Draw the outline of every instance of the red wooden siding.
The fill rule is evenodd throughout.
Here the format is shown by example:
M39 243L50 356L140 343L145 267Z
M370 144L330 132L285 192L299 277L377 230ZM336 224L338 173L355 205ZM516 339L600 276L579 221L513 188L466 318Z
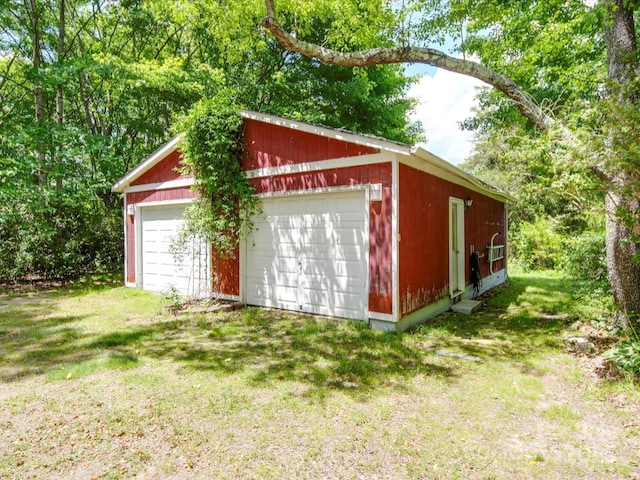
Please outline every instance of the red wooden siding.
M473 206L465 212L465 272L466 284L470 283L469 262L470 246L474 245L476 250L485 255L481 262L481 277L489 276L489 266L486 261L487 247L494 232L501 232L494 242L498 244L505 244L505 213L504 204L460 186L448 182L408 166L401 164L399 170L399 259L400 317L408 314L449 295L449 197L465 199L469 196L473 199ZM504 260L494 263L494 272L504 268Z
M237 253L234 258L221 259L217 253L213 252L213 269L214 276L212 288L216 293L239 296L239 254ZM192 191L190 187L181 187L176 189L153 190L140 192L128 193L126 197L127 204L142 204L152 202L157 202L197 198L198 194ZM127 282L132 283L136 282L135 272L136 262L135 231L133 217L128 215L126 219L127 265ZM162 176L155 171L156 167L165 172L173 171L169 164L164 161L146 173L151 182L160 182L164 181ZM179 159L178 155L172 155L167 158Z
M134 181L133 180L132 185L140 185L158 183L184 178L186 177L178 172L179 168L181 168L181 153L177 150L170 154L148 171L143 174Z
M379 150L369 147L346 142L262 122L246 119L244 123L244 143L242 161L243 168L247 170L288 165L369 154L378 153Z
M213 250L212 267L213 276L212 281L212 286L213 292L221 294L239 296L240 292L239 250L237 247L233 257L222 258L216 250Z
M301 190L318 188L360 185L372 183L381 183L383 188L383 200L379 202L371 202L369 208L370 217L369 234L369 310L382 313L392 313L392 267L391 248L392 226L391 217L392 209L391 186L391 163L339 168L329 171L283 175L265 178L253 179L252 182L258 193L270 193Z
M179 188L156 190L152 190L140 192L127 193L127 202L130 204L147 203L152 202L171 201L196 198L199 195L191 190L191 187L179 187Z

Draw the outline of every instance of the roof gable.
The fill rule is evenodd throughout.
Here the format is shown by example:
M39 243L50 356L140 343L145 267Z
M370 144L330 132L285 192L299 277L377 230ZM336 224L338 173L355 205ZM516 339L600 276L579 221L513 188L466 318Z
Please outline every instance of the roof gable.
M177 135L149 156L137 166L131 170L123 177L116 182L112 187L112 192L124 192L125 188L131 185L143 175L178 149L179 142L183 137L183 135Z
M244 118L322 137L332 140L358 145L371 149L390 152L398 154L401 162L413 165L417 168L439 177L467 187L500 201L507 203L514 202L514 198L493 188L480 180L432 153L418 146L413 146L370 135L356 133L338 129L316 125L266 114L244 110L240 110L239 115ZM114 184L112 188L112 192L124 192L126 188L136 183L138 179L165 159L174 152L178 150L180 142L184 136L182 134L174 137L168 142L153 153Z
M244 118L250 119L291 129L340 141L396 153L406 154L410 154L414 151L416 147L406 144L389 140L371 135L362 134L334 128L321 126L256 112L242 110L238 113Z

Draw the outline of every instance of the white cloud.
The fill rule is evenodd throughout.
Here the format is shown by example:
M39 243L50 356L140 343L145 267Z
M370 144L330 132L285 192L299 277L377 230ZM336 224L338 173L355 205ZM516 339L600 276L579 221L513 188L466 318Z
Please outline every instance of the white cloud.
M471 108L476 105L474 97L477 91L477 87L486 86L483 82L467 76L437 69L434 76L424 76L409 90L409 96L417 98L420 102L415 111L413 118L422 122L428 140L422 146L431 152L454 164L459 164L467 158L473 148L472 133L460 130L458 124L472 115Z

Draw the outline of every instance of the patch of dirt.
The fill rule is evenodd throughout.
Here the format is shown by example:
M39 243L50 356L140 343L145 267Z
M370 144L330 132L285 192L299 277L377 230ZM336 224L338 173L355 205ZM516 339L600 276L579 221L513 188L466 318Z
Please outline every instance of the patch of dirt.
M21 296L12 296L4 294L0 295L0 312L5 310L9 310L12 308L28 305L36 305L44 303L47 300L42 296L42 292L30 292L25 295Z
M596 382L601 380L612 381L620 378L619 372L617 372L613 363L604 358L603 354L620 341L620 337L613 335L604 328L600 328L578 322L573 326L576 327L573 333L565 334L564 338L566 342L565 352L577 357L586 375L591 381Z
M174 315L189 313L206 313L229 312L242 308L246 305L244 303L234 301L218 300L211 301L211 299L189 299L189 300L182 302L178 305L173 304L165 306L168 311Z

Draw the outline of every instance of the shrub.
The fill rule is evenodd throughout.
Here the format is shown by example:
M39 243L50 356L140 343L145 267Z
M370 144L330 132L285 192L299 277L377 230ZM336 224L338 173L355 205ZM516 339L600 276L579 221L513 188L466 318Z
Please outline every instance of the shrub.
M109 269L122 260L122 218L120 209L109 210L100 199L88 192L65 190L58 192L52 189L14 190L10 200L0 204L0 283L21 281L29 278L60 279L79 274Z
M511 241L512 254L520 265L526 270L537 269L551 269L558 268L566 263L566 255L564 245L564 237L556 231L556 227L552 221L546 218L537 217L533 222L523 222L519 225L519 229L513 233Z
M566 273L575 278L603 281L607 279L606 250L604 232L588 230L576 236L569 236L564 239L566 255L564 269Z
M239 107L233 102L233 92L221 92L217 97L200 101L192 109L182 120L179 126L185 134L180 149L183 156L184 172L193 173L197 181L195 188L199 193L199 198L185 211L185 221L172 245L173 254L177 257L197 238L212 244L216 251L225 256L233 256L242 236L250 234L252 227L252 217L260 211L259 199L255 195L255 189L246 176L241 164L242 145L241 141L243 121L238 112Z
M614 363L617 368L621 371L630 372L637 375L640 374L640 340L636 339L621 342L613 347L604 354L604 358Z

